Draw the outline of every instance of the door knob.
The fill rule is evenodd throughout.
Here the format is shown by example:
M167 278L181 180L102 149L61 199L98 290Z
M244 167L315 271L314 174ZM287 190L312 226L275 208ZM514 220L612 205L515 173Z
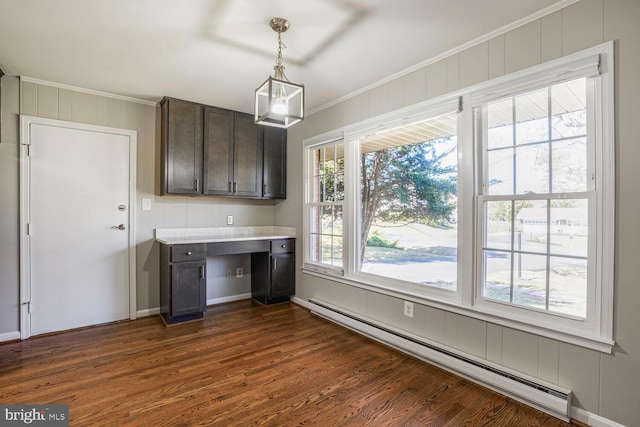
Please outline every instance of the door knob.
M117 226L116 226L111 227L117 229L122 230L126 230L126 226L124 224L120 224Z

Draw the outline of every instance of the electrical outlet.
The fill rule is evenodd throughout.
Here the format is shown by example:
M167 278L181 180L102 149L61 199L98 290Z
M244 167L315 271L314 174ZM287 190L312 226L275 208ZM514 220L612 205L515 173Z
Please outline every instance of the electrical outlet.
M404 301L404 315L408 317L413 318L413 313L414 305L412 302Z
M227 218L227 225L233 225L233 217L232 215L228 215Z
M236 278L242 278L243 276L243 269L242 267L238 267L237 269L236 267Z
M231 270L227 270L226 273L226 277L231 277L232 275L232 274Z

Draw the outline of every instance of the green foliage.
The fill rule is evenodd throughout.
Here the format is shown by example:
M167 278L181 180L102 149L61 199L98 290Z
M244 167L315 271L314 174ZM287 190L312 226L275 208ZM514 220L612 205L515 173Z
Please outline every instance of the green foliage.
M388 222L416 222L437 225L446 225L452 221L451 217L456 208L455 196L457 189L457 179L455 167L451 166L445 167L441 166L442 160L452 151L437 153L435 145L442 140L435 140L414 144L401 146L368 153L362 155L362 201L367 214L375 214L376 220Z
M420 223L438 226L446 226L455 220L457 185L457 172L455 166L442 166L443 159L454 152L455 147L447 151L436 150L450 141L450 137L402 145L361 154L361 200L362 204L361 255L363 259L370 230L374 220L391 223Z
M388 240L381 235L378 230L374 230L373 232L369 234L366 245L372 247L378 247L396 249L403 249L399 246L398 241L392 242Z
M490 220L498 221L511 222L512 218L512 201L502 201L500 202L492 202L492 209L489 216ZM514 203L515 217L517 218L518 214L522 208L530 208L534 206L532 202L527 200L515 200Z

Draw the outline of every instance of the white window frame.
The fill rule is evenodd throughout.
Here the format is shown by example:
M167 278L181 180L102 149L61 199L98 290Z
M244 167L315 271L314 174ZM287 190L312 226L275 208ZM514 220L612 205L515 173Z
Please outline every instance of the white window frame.
M312 261L311 258L312 245L313 239L310 238L312 229L311 224L311 208L319 204L311 200L314 194L314 182L312 172L314 169L314 155L315 150L325 147L334 146L340 144L345 145L342 136L334 133L314 139L305 143L304 157L304 212L303 227L305 239L303 239L304 245L303 253L304 255L303 267L309 271L332 276L342 276L344 273L344 254L347 252L345 235L345 231L348 227L348 220L345 214L347 202L345 193L345 199L341 204L343 208L343 266L335 266L324 263Z
M591 176L585 198L589 199L590 220L587 313L586 319L579 319L557 313L539 311L489 300L482 297L482 245L483 239L482 202L493 198L489 195L483 195L479 184L476 211L476 265L473 307L479 312L496 316L534 331L538 328L562 334L565 339L590 347L609 352L613 343L613 287L615 215L615 145L613 99L613 43L610 42L497 80L470 94L471 108L480 107L493 100L516 95L582 77L587 77L589 132L595 139L588 144L591 148L588 166ZM477 183L483 182L485 169L483 162L484 147L476 143L477 155ZM527 196L515 196L521 200Z
M337 282L418 303L610 354L614 345L613 336L614 241L615 223L615 162L613 41L580 52L386 114L343 127L303 141L305 187L303 223L304 258L303 272ZM482 241L479 235L482 226L477 204L480 193L481 147L475 147L472 106L508 95L523 92L527 89L584 76L594 70L601 73L596 80L595 103L599 110L596 115L596 200L597 232L595 250L597 283L594 313L588 321L581 322L579 327L557 323L558 316L546 314L547 321L530 317L531 310L515 307L505 311L487 304L480 298L478 260L482 255L478 248ZM458 116L458 284L455 292L393 280L358 272L359 224L359 168L355 167L359 160L358 137L376 130L396 127L402 124L451 111L451 104L458 104L461 98L464 108ZM345 201L343 215L343 268L339 270L329 268L309 262L309 158L309 151L321 145L343 139L345 154Z

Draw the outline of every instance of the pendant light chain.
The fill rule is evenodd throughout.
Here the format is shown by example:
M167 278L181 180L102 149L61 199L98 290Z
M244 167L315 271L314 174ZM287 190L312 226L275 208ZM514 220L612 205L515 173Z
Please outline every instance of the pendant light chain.
M287 47L282 41L281 36L282 31L277 31L278 35L278 51L276 59L276 64L274 67L275 72L274 74L274 78L285 81L289 81L284 73L285 68L283 64L283 60L282 49Z

